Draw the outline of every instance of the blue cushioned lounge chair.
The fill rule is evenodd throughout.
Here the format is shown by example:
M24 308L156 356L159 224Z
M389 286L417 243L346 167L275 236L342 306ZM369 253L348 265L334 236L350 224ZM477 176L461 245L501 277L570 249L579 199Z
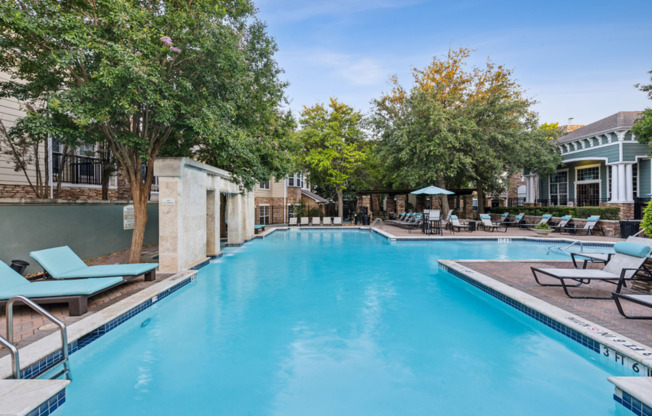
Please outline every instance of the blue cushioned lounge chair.
M145 275L145 281L153 281L155 278L155 270L158 266L158 263L149 263L127 264L87 266L68 246L63 246L49 249L31 252L30 256L35 259L52 278L57 279L72 279L98 277L102 277L123 276L127 278Z
M124 282L123 277L111 277L80 279L61 281L42 281L30 282L4 263L0 261L0 305L4 305L8 300L17 295L21 295L29 298L38 304L65 303L69 305L69 316L78 316L84 314L87 310L87 302L89 298Z
M575 288L595 280L603 281L616 284L620 287L625 284L625 280L630 280L635 276L637 272L641 271L651 277L650 271L645 266L645 262L648 258L651 248L647 245L630 242L619 242L614 245L615 254L602 270L594 269L576 269L538 268L532 267L531 270L536 282L542 286L561 286L568 297L582 299L612 299L611 295L607 297L583 296L574 296L569 293L569 288ZM544 275L557 280L560 283L541 283L539 275Z

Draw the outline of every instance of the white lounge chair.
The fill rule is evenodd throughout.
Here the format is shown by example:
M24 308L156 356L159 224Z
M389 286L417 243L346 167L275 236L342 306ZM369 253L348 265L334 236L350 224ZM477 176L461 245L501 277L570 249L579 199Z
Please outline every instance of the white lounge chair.
M494 232L492 231L498 230L501 228L503 229L503 233L507 231L507 226L503 224L494 224L491 219L491 216L487 214L481 214L480 217L482 222L482 226L485 231L489 230L490 231Z
M341 217L334 217L333 220L333 225L337 225L341 226L343 225Z
M300 222L300 226L309 226L309 218L307 217L301 217Z
M572 215L566 215L561 217L559 224L550 227L560 232L562 231L562 229L566 227L568 223L572 218Z
M295 217L291 217L293 218L289 218L289 226L297 226L298 224L297 218Z
M323 220L323 224L321 225L327 226L331 226L332 224L331 217L324 217Z
M594 280L605 281L611 283L618 283L619 289L625 282L625 280L631 280L640 269L644 269L649 276L650 272L643 266L650 252L650 246L631 242L619 242L614 245L615 254L602 270L594 269L574 269L538 268L532 267L531 270L536 282L542 286L551 286L562 287L566 295L571 298L586 299L612 299L612 296L605 297L587 296L574 296L569 293L569 288L574 288L589 283ZM559 283L542 283L538 274L542 274L559 281Z
M320 226L321 224L321 218L319 217L312 217L312 226Z
M579 268L578 264L578 260L583 262L582 267L584 269L586 269L588 263L608 263L613 255L613 251L605 251L601 252L593 252L589 253L583 252L571 252L571 257L575 268ZM650 246L651 251L652 249L652 239L632 236L629 236L626 241Z
M451 230L453 233L456 227L458 231L463 230L469 231L469 225L465 225L461 224L459 218L455 215L451 215L450 218L450 224Z
M583 232L587 235L593 235L593 232L597 223L600 219L600 216L592 216L586 219L586 223L583 228L575 227L566 227L559 230L561 232L566 232L574 234L578 234ZM601 230L603 235L605 231Z

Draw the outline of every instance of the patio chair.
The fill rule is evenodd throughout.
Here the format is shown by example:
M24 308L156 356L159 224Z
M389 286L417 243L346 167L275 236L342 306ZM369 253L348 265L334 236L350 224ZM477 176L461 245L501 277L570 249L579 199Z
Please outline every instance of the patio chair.
M488 228L492 232L500 229L501 228L503 229L503 233L507 231L507 227L505 225L501 224L494 224L491 219L491 216L487 214L481 214L480 217L482 224L481 225L486 232Z
M343 225L341 217L334 217L333 220L333 225L337 225L341 226Z
M55 279L64 279L95 278L121 276L128 278L134 278L144 274L146 282L155 280L155 270L158 266L158 263L119 264L89 266L67 246L63 246L49 249L31 252L30 256L35 259L50 276Z
M542 214L541 220L536 224L527 224L526 227L529 228L533 228L543 224L547 224L552 216L551 214L544 214L543 216Z
M312 226L320 226L321 224L321 218L319 217L312 217Z
M566 216L562 216L559 223L555 225L550 227L559 232L561 232L561 230L567 226L568 222L572 219L572 215L564 215Z
M301 217L300 222L300 226L309 226L309 218L307 217Z
M4 263L0 261L0 306L6 304L8 300L17 295L21 295L29 298L39 304L67 303L70 316L78 316L87 312L87 299L118 285L122 284L125 280L120 276L59 281L54 280L30 282Z
M587 235L593 235L593 231L596 229L596 225L600 218L600 216L592 216L586 219L586 223L583 228L577 227L566 227L559 231L561 232L567 232L570 234L578 234L584 233ZM604 230L599 229L601 230L604 236Z
M450 218L450 224L451 230L453 233L456 227L458 231L463 230L469 231L470 229L469 225L465 225L460 223L460 221L456 215L451 215Z
M291 217L293 218L289 218L289 226L298 226L298 221L296 217Z
M332 224L331 217L324 217L323 220L323 224L321 225L327 226L331 226Z
M437 209L435 210L429 210L429 212L428 216L429 220L440 220L441 218L441 210Z
M257 224L255 225L254 226L254 232L257 234L261 232L264 232L265 230L266 225L264 224Z
M542 286L549 286L562 287L566 295L571 298L582 299L612 299L612 296L605 297L587 296L574 296L569 293L569 288L575 288L589 283L594 280L617 284L620 286L625 284L625 280L631 280L639 270L643 270L650 276L649 270L645 268L644 264L647 259L651 249L650 246L631 242L619 242L614 245L615 254L602 270L594 269L572 269L540 268L530 267L536 282ZM538 273L558 280L560 283L541 283Z
M507 212L501 213L500 224L508 225L507 224L511 223L511 219L510 221L509 216L510 214Z
M454 209L449 209L449 210L445 218L444 219L445 221L449 221L454 211Z
M583 261L582 268L586 269L588 263L608 263L614 253L613 251L604 251L602 252L594 252L590 253L580 252L571 252L570 254L575 268L579 268L578 264L578 260ZM651 251L652 249L652 239L632 236L629 236L626 241L650 246Z
M627 301L650 308L652 308L652 295L646 294L625 294L621 293L622 286L620 284L615 292L612 292L612 295L619 313L624 317L628 319L645 319L647 320L652 319L652 316L634 315L629 315L625 313L622 303L623 300Z

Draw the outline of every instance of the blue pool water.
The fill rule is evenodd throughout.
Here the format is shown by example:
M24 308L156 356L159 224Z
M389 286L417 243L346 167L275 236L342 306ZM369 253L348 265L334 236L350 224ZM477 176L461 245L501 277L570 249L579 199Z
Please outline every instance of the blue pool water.
M606 380L609 375L626 375L626 370L438 268L436 259L487 258L547 258L546 245L521 242L390 242L379 236L351 230L278 232L239 248L227 249L223 258L201 270L197 280L71 356L74 381L68 388L67 401L56 415L263 415L296 416L347 415L628 415L627 411L612 399L613 388Z

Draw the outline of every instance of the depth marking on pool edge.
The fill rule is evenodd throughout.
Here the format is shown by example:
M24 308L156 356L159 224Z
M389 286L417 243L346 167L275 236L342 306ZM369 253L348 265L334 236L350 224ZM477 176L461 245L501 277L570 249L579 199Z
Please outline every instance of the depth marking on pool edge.
M610 342L616 343L646 358L652 358L652 351L624 338L620 335L585 321L574 316L564 316L570 325L560 322L559 319L537 311L550 319L555 321L571 330L575 331L572 327L580 327L596 335L592 338L600 345L600 354L630 369L637 374L646 377L652 377L652 368L639 361L632 358L615 349L603 344L598 338L598 336L602 337ZM527 308L536 311L527 304L517 300L497 289L488 286L484 283L472 277L472 275L481 276L492 279L459 263L449 266L445 264L439 263L440 267L447 272L455 272L463 274L472 279L478 284L497 292L504 296L509 298ZM571 339L583 345L572 337ZM539 298L535 298L542 302Z

